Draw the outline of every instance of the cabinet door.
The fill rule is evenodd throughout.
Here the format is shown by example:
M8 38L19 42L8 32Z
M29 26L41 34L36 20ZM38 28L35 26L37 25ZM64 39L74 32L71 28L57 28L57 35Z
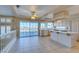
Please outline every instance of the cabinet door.
M78 27L79 29L78 25L78 22L73 21L72 26L72 32L78 32Z
M58 43L61 43L62 38L61 37L61 33L57 34L57 37Z
M52 32L51 36L52 40L57 41L58 40L57 37L57 33L56 32Z
M64 46L71 47L72 46L71 43L71 35L67 35L65 34L63 35L62 33L61 40L61 44L66 45Z

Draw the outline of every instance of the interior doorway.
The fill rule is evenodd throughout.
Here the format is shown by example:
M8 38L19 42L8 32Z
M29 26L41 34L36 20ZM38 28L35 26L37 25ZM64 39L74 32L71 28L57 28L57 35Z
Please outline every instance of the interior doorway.
M20 37L27 37L34 36L38 36L39 32L38 34L38 22L30 22L24 21L20 21Z

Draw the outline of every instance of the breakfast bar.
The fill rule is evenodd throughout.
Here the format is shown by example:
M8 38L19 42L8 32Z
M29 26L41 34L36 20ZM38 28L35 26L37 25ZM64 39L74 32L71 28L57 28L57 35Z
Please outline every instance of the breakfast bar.
M75 32L70 32L58 31L52 30L50 31L51 33L51 40L52 40L62 45L70 48L75 46L76 42L79 37L79 33Z

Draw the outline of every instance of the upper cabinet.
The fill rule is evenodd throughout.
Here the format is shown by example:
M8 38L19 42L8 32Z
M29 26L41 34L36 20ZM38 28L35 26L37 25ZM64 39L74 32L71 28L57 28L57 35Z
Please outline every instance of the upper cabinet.
M54 18L53 16L54 20L58 20L66 18L70 15L69 14L68 10L61 10L61 11L54 13Z

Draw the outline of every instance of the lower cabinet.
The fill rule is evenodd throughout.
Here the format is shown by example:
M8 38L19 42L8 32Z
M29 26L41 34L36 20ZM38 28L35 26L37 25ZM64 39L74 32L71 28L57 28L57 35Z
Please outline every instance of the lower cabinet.
M67 33L60 33L62 32L59 33L55 32L51 32L51 40L53 40L63 45L64 46L69 47L73 47L74 46L74 42L77 40L73 37L77 36L74 34L75 35L70 34L72 35L67 35Z
M57 41L58 40L57 33L55 32L51 32L51 39L55 41Z

